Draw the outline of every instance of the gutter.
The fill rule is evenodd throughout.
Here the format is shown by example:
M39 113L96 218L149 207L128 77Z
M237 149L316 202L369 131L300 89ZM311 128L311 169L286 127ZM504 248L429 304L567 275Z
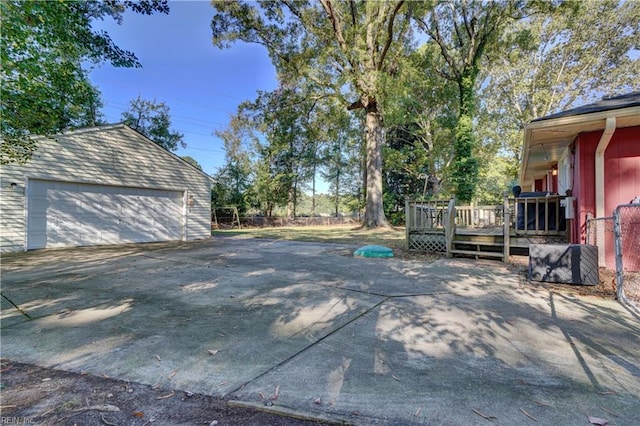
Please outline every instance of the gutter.
M522 146L520 170L519 173L519 178L520 186L524 184L526 168L527 168L529 158L530 142L532 135L532 131L529 127L529 125L526 125L524 133L525 133L524 142L523 146Z
M605 127L595 152L595 190L596 218L602 218L606 216L605 209L605 199L604 160L605 153L607 148L616 129L616 116L612 117L607 117ZM603 243L598 245L598 260L599 266L605 266L604 239L604 227L598 227L597 232L597 241Z

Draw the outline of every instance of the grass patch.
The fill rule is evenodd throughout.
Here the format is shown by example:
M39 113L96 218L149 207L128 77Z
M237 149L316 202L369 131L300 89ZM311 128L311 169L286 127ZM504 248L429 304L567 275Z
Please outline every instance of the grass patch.
M396 249L402 249L405 245L405 228L385 228L371 229L349 226L315 226L313 227L288 227L266 228L255 228L220 230L215 230L212 235L233 236L243 238L256 238L311 242L347 244L360 246L373 244L382 245Z

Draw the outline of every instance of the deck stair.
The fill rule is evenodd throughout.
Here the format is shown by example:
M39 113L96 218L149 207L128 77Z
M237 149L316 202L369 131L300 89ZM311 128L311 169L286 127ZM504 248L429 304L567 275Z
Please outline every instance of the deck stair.
M502 236L496 235L482 235L456 234L452 242L452 246L450 252L454 255L472 256L476 258L502 258L504 254L504 240Z

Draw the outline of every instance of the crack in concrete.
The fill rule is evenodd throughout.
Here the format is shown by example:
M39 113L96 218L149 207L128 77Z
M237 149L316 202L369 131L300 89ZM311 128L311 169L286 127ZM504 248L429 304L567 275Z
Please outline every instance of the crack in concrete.
M306 351L316 346L320 343L352 323L365 316L382 305L392 297L387 297L374 305L365 311L357 315L326 334L307 345L293 354L275 364L259 374L243 383L223 396L233 394L239 391L247 385L257 380L287 363Z
M420 296L431 296L437 294L449 294L450 292L425 293L401 295L381 295L374 293L359 290L345 289L347 290L374 296L384 297L384 299L375 304L361 313L332 330L279 362L233 389L223 396L232 395L241 390L249 384L276 370L303 353L311 349L359 319L365 317L372 312L377 309L390 300L409 297ZM331 286L325 286L321 284L315 284L321 286L335 288Z

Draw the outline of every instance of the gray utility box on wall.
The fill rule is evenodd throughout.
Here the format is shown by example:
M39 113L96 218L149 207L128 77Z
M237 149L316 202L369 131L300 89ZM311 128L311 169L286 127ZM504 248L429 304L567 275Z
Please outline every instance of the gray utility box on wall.
M582 244L532 244L529 248L529 280L558 283L589 285L599 285L598 256L598 246Z

